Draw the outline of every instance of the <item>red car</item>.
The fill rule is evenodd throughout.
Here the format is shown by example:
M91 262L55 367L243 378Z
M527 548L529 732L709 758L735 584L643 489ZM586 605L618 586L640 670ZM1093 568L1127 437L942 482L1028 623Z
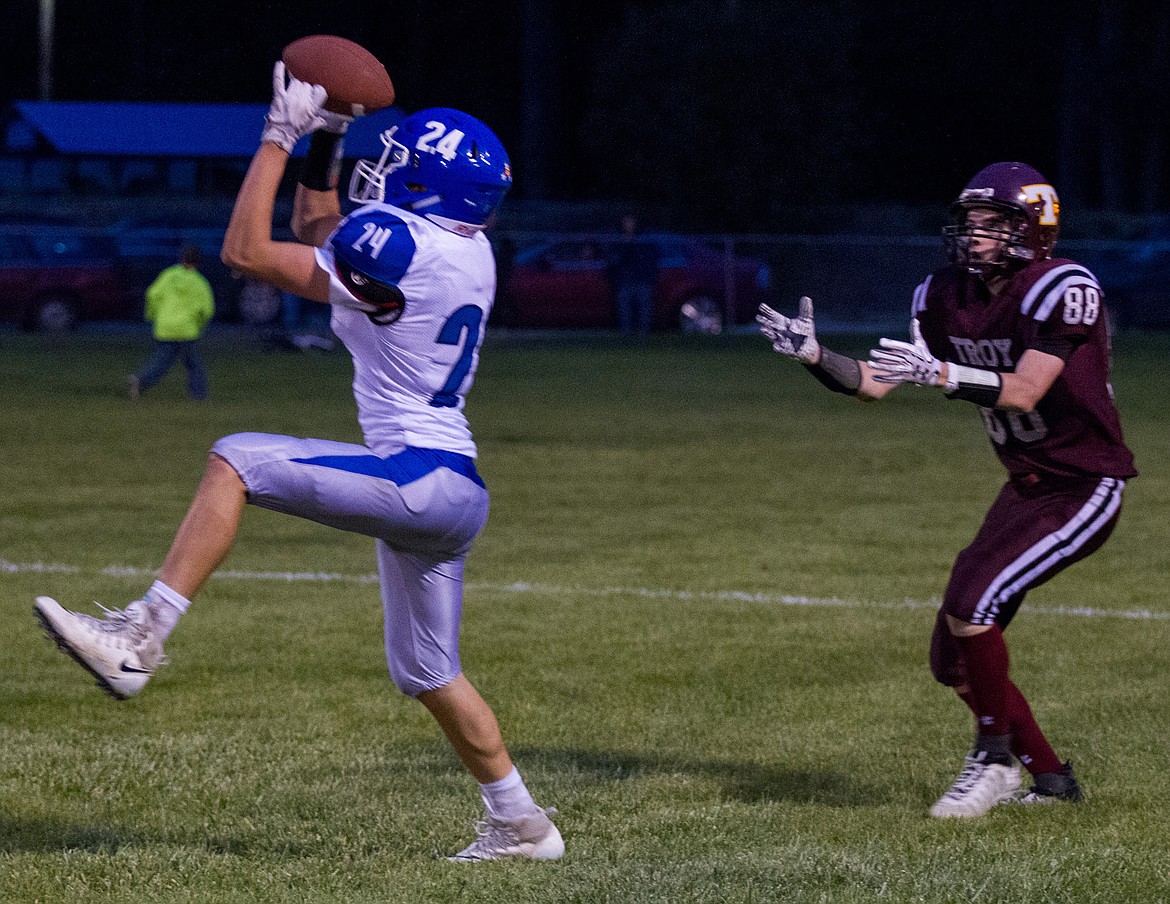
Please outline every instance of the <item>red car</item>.
M7 226L0 230L0 320L15 323L23 328L58 332L71 329L78 320L102 320L141 317L141 303L130 294L124 281L113 244L102 237L65 230L27 229Z
M608 277L608 267L621 240L620 236L570 236L520 249L511 264L502 257L495 315L502 325L523 328L615 328L617 320L613 287ZM646 233L639 240L653 243L658 249L659 274L654 298L653 329L718 334L730 325L752 322L759 303L768 300L771 276L767 263L750 258L724 255L699 239L676 235ZM728 296L734 300L729 312Z

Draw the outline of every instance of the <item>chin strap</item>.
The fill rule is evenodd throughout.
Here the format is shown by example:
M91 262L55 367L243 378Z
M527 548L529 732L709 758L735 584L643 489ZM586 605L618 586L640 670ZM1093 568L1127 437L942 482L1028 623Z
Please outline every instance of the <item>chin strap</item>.
M469 237L485 229L487 225L480 225L470 224L460 221L430 213L422 213L423 216L445 229L462 236Z

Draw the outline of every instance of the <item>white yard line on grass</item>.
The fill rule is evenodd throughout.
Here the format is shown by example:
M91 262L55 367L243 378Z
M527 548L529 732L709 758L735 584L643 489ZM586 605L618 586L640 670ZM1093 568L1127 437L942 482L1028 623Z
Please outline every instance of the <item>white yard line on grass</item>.
M509 583L467 582L468 590L518 594L535 594L560 597L579 596L605 597L626 596L665 600L757 603L766 605L871 609L935 609L940 604L938 600L877 601L811 597L773 593L751 593L740 591L696 591L648 588L608 587L599 588L573 587L522 582ZM354 575L326 572L247 571L224 569L213 576L220 579L252 581L377 584L377 574ZM1028 606L1028 612L1084 618L1105 618L1142 621L1170 621L1170 613L1150 610L1114 610L1092 607L1046 606ZM59 563L14 563L0 558L0 573L82 574L85 570L78 566ZM109 565L92 572L114 577L153 578L156 570L131 566Z

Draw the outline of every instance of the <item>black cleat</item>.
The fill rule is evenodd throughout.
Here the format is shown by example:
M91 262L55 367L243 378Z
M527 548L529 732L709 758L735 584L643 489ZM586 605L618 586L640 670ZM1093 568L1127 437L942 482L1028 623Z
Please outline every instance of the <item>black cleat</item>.
M1060 802L1079 803L1085 799L1082 790L1077 781L1070 762L1065 762L1059 773L1043 773L1036 776L1036 784L1015 799L1015 803L1030 804L1044 804Z

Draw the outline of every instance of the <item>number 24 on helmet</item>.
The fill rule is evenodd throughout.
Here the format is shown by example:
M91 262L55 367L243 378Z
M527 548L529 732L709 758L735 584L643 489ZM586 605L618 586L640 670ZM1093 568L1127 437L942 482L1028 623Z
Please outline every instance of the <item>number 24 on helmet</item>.
M410 210L456 232L471 234L486 227L512 184L511 164L502 143L486 124L468 114L449 108L430 108L412 114L396 126L383 132L380 137L385 149L377 162L360 160L355 167L348 197L356 203L380 202Z

